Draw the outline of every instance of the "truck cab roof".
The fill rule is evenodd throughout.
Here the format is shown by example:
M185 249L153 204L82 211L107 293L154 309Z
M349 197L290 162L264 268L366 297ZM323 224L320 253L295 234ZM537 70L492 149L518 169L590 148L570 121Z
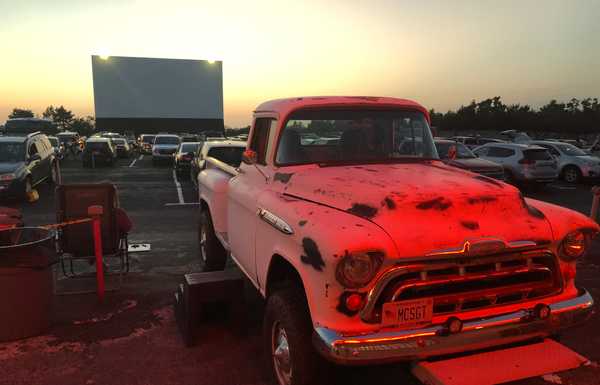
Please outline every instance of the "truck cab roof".
M279 114L280 118L283 118L293 111L306 108L333 107L369 107L380 108L384 107L395 108L411 109L419 111L423 113L429 122L429 114L426 108L412 100L388 97L354 96L313 96L309 97L301 97L278 99L268 101L261 104L255 109L254 113L257 114L270 112Z

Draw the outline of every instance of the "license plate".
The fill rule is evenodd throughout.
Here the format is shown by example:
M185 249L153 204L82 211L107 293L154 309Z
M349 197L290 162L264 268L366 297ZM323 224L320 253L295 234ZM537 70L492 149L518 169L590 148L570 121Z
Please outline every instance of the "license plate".
M433 315L433 299L429 298L423 299L384 303L383 305L382 324L386 326L410 327L421 326L419 325L430 323Z

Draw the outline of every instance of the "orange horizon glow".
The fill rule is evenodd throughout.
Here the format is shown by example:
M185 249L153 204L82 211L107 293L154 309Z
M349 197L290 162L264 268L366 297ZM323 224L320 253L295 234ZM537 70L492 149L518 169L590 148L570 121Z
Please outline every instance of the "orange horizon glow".
M49 105L64 105L78 115L94 115L90 58L91 54L217 60L223 60L225 124L239 128L250 123L252 110L263 101L279 97L325 95L364 95L401 97L415 100L438 111L454 110L469 101L500 95L506 103L524 103L537 107L552 99L565 100L600 96L600 74L593 69L600 67L600 27L595 18L600 12L600 2L514 1L491 3L464 1L449 2L434 0L420 3L386 0L367 2L334 0L326 3L315 0L299 2L269 0L254 2L230 1L214 2L185 0L167 4L157 0L101 3L70 0L48 1L33 0L0 5L2 13L0 48L4 54L0 66L0 124L13 108L28 108L39 114Z

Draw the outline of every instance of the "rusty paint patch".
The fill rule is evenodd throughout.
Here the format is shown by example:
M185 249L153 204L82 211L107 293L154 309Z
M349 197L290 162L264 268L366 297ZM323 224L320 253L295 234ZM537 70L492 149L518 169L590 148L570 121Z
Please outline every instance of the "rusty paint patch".
M482 175L476 175L478 176L474 176L474 179L480 180L480 181L488 183L496 186L502 188L504 188L504 186L498 181L492 178L487 177Z
M307 220L301 220L298 222L299 226L304 226L307 222Z
M416 208L422 210L426 210L433 209L441 211L443 211L447 209L452 206L452 202L448 200L443 197L439 197L434 199L422 202L418 204L417 204Z
M386 206L388 209L392 210L396 209L396 204L394 200L390 197L388 196L386 197L385 197L382 203L382 206Z
M460 222L462 226L470 230L477 230L479 229L479 225L478 222L474 221L462 221Z
M285 184L289 182L294 173L282 173L278 172L274 174L274 181L278 181Z
M470 197L467 200L469 204L488 203L494 202L498 200L495 196L483 195L482 196Z
M305 237L302 241L302 245L306 255L301 255L301 260L303 263L311 265L315 270L319 271L323 271L325 264L318 247L316 243L313 239Z
M378 209L369 205L365 204L358 203L354 203L351 208L347 209L347 212L351 213L355 215L369 219L373 217L377 214L378 210Z

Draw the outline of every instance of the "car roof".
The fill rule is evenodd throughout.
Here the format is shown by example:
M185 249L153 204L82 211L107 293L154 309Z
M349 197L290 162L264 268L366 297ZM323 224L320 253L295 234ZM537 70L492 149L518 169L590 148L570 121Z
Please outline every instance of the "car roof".
M536 144L536 143L543 144L558 145L571 144L569 143L564 142L560 141L544 140L533 140L535 141L531 141L531 143Z
M307 97L299 97L269 100L261 104L255 109L254 113L269 112L279 113L281 120L295 110L306 108L331 107L376 107L378 108L385 107L411 109L421 111L426 116L429 122L429 114L427 109L421 105L411 100L398 98L386 97L358 96L311 96Z
M246 142L240 141L230 140L227 140L223 141L210 141L204 142L204 144L203 148L224 147L238 147L245 148L247 144Z
M179 138L179 135L173 134L158 134L154 136L157 137L175 137Z
M457 144L461 144L462 146L462 143L458 143L457 141L449 139L434 139L434 143L446 143Z
M478 148L495 146L496 147L509 148L513 149L515 148L523 150L530 149L542 149L546 150L545 148L540 146L529 144L518 143L508 142L492 142L484 144Z
M26 136L14 136L10 135L12 136L0 136L0 142L12 142L10 143L19 142L27 142L25 141L29 138Z
M111 139L110 138L98 137L92 137L87 140L86 143L110 143L111 141Z

